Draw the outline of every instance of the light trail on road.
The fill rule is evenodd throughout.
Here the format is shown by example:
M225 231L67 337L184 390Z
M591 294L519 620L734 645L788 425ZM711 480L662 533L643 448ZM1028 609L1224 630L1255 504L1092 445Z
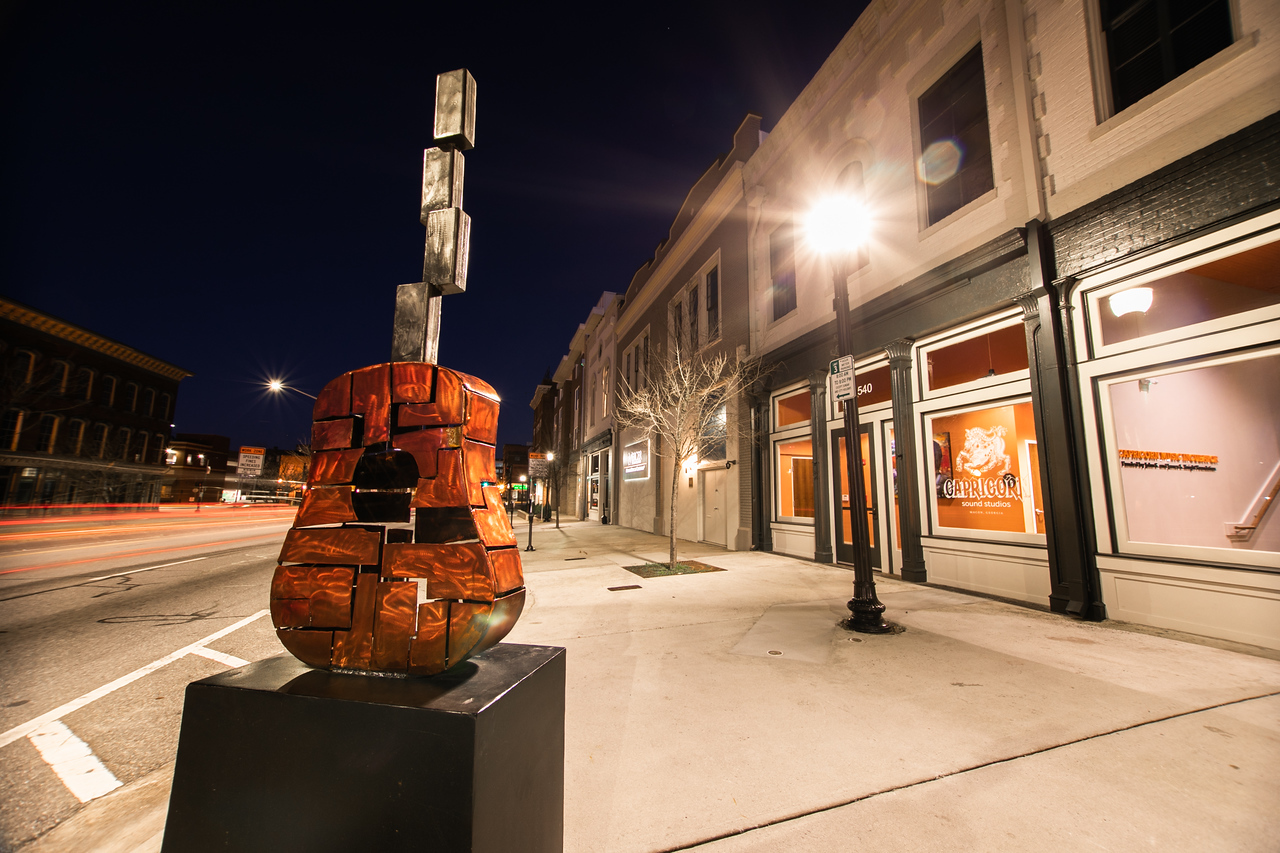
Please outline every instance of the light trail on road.
M187 552L197 549L206 549L223 546L228 546L267 539L282 539L283 533L270 533L254 536L208 542L203 542L190 545L125 552L109 555L112 560L168 553ZM11 569L0 570L0 576L39 570L61 568L88 563L103 562L103 556L94 556L81 559L64 561Z

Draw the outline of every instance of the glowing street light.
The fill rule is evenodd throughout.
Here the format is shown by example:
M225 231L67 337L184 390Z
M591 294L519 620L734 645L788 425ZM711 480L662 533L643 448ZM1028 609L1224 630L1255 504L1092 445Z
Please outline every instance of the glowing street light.
M267 382L266 387L274 393L280 393L284 391L291 391L315 400L316 396L291 386L286 385L282 380L276 379L272 379Z
M835 195L824 199L814 206L806 222L809 241L817 250L831 259L835 297L839 356L854 356L847 282L859 249L869 238L871 220L868 209L852 195ZM842 623L848 629L862 633L889 633L894 627L882 619L885 607L878 599L871 563L856 387L856 373L853 380L854 395L843 403L846 440L846 465L850 496L850 525L854 548L854 597L847 603L851 616Z

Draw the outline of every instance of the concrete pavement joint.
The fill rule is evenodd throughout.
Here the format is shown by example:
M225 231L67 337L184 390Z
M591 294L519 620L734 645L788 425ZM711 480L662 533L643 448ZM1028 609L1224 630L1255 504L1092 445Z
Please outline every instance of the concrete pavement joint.
M781 825L831 811L888 794L910 789L941 780L1047 753L1083 743L1169 721L1179 719L1252 701L1280 696L1280 691L1272 691L1173 714L1077 738L1058 744L1003 758L995 759L951 772L894 786L823 806L677 846L654 851L654 853L678 853L698 848L716 842L744 835L759 830Z

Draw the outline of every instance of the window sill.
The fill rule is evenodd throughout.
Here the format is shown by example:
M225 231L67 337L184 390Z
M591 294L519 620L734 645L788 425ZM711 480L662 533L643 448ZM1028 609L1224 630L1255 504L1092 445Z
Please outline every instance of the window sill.
M1241 38L1228 47L1139 100L1122 111L1113 115L1090 130L1087 135L1088 141L1093 142L1159 104L1191 85L1210 75L1252 49L1258 44L1260 37L1259 31L1255 30Z
M998 195L996 188L992 188L977 198L954 211L939 221L928 226L918 233L918 242L923 243L939 231L948 227L978 208L996 199Z

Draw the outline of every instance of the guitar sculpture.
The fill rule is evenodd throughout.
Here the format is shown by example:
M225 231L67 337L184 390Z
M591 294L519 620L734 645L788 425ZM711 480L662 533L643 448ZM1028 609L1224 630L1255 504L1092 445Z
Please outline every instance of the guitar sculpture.
M518 620L525 598L519 551L494 480L498 396L485 381L436 365L441 296L464 291L470 222L461 209L462 151L473 146L475 82L461 69L437 78L435 135L438 146L424 152L422 223L428 227L423 281L398 287L392 361L346 373L326 385L314 404L312 458L305 496L283 546L271 587L270 608L277 634L285 648L308 665L333 670L434 676L498 643Z

